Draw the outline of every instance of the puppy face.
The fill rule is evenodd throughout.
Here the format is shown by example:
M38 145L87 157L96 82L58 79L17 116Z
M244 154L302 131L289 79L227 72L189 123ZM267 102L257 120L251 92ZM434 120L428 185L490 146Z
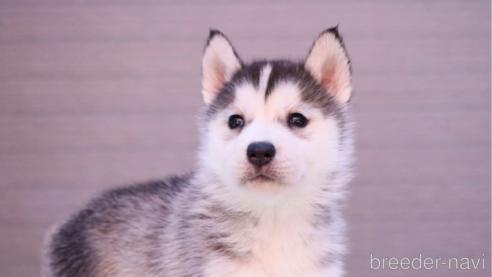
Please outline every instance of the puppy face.
M331 29L324 32L315 43L308 58L304 64L281 60L277 61L260 61L245 65L239 58L224 35L216 31L212 31L205 52L203 62L203 95L206 105L205 124L202 147L200 157L201 165L232 193L242 193L247 192L257 195L272 195L286 193L302 193L321 189L319 180L326 180L337 168L343 158L343 135L345 131L345 117L346 103L350 95L350 70L348 59L336 29Z

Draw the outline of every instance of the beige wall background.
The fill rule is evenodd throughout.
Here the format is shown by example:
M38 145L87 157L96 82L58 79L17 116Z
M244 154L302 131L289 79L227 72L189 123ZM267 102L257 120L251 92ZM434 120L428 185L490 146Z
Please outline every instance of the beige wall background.
M54 224L64 220L97 193L115 186L159 178L193 169L198 139L196 114L201 106L200 85L200 66L202 50L210 27L219 29L228 35L243 59L264 58L304 58L313 41L322 30L338 24L352 60L354 89L353 108L356 120L357 176L350 189L352 193L344 211L349 227L350 253L346 259L348 276L490 276L491 250L491 1L470 0L362 1L254 1L74 0L0 0L0 277L39 276L43 234ZM380 258L426 257L437 258L485 258L485 270L450 270L445 266L435 270L370 270L370 254Z

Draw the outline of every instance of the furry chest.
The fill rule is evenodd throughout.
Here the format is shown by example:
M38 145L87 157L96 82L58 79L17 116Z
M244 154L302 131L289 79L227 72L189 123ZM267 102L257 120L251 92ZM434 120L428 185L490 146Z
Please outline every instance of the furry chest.
M309 233L298 229L286 226L267 226L255 231L251 230L253 235L243 237L242 241L235 244L248 254L241 258L237 259L233 259L222 257L217 257L213 259L208 263L206 276L263 277L319 276L320 269L319 264L320 250L317 243Z

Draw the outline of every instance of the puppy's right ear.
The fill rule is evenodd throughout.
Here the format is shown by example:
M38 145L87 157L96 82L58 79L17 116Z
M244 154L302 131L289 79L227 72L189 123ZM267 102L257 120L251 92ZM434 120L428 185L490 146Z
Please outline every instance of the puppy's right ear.
M242 62L236 53L233 47L227 38L219 31L215 30L211 30L204 53L202 60L202 93L205 104L208 105L213 101L224 85L226 83L230 81L234 73L242 67Z

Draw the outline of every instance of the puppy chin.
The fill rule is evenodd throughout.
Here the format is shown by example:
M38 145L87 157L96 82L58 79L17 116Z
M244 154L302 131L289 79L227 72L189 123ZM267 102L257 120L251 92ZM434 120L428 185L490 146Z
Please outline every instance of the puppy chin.
M280 190L282 186L282 182L274 177L269 175L261 174L250 175L249 178L245 178L242 183L245 188L250 191L254 193L263 194L273 194Z

